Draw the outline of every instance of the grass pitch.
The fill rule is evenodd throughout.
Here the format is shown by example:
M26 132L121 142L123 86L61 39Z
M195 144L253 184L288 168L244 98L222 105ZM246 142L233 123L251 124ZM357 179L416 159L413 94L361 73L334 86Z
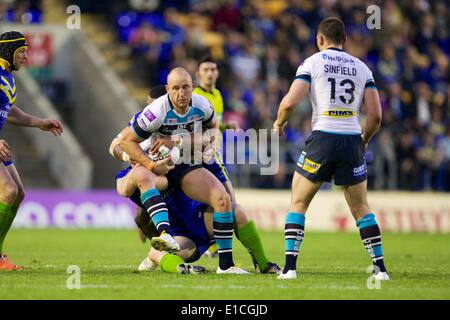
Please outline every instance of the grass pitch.
M254 274L247 276L219 275L214 273L218 260L204 257L196 263L207 267L209 274L199 276L166 274L159 269L151 273L139 273L135 270L142 259L146 256L149 244L141 244L134 230L11 230L4 247L14 262L24 265L27 269L17 272L0 272L0 300L11 299L247 299L450 299L450 235L412 234L383 234L383 246L386 264L392 278L391 282L383 282L379 290L367 289L369 258L363 247L358 234L330 233L317 233L307 232L302 247L297 271L299 279L291 281L278 281L275 275ZM267 254L270 259L282 265L284 261L284 251L283 232L261 232ZM242 245L234 238L235 249L234 258L237 265L253 272L251 260ZM78 265L81 271L81 290L68 290L66 284L69 275L66 268L71 265Z

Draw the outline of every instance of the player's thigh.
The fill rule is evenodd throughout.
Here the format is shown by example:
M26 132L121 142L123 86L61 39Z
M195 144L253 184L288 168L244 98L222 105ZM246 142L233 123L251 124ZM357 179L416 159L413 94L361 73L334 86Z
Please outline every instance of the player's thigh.
M356 220L358 220L370 211L367 199L367 179L357 184L346 186L344 186L344 194L347 202L352 214Z
M11 176L7 168L0 161L0 201L1 203L14 204L15 201L18 194L18 187L14 180Z
M210 172L203 168L198 168L191 171L184 176L181 181L181 187L184 193L190 198L197 201L204 203L211 204L211 199L215 197L219 197L227 193L222 183Z
M305 213L308 208L310 203L317 192L320 188L322 182L315 182L311 181L297 172L294 173L292 184L292 190L290 211L295 212Z
M196 256L197 254L197 248L193 240L190 239L184 236L175 236L174 238L176 241L180 246L180 251L176 254L179 256L186 262L192 260L192 258Z
M17 194L16 203L19 204L23 199L25 194L24 187L19 174L14 164L10 164L10 165L6 167L7 170L17 187Z

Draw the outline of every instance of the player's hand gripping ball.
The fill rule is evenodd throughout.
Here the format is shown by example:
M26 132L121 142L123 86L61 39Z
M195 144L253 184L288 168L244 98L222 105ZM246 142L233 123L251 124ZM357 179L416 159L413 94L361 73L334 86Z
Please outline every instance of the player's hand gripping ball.
M155 155L150 155L150 157L154 162L168 158L166 157L171 156L171 164L176 164L178 161L180 157L180 149L176 146L171 149L170 149L165 146L161 146L158 150L158 153Z

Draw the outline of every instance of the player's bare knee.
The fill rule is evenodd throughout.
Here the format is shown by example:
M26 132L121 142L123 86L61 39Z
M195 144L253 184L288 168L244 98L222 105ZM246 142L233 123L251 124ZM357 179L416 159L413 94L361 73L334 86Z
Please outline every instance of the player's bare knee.
M156 176L155 181L155 188L159 191L163 191L167 189L169 184L168 181L167 177L163 176Z
M18 196L19 190L18 186L14 183L6 183L1 186L0 199L0 201L9 205L12 205L16 203L16 200Z
M156 175L152 173L149 171L148 171L144 173L146 174L136 174L135 177L138 187L141 191L143 190L147 190L151 188L155 188L155 185Z
M230 210L230 207L231 203L229 194L224 190L213 190L212 193L212 204L215 210L219 212L225 212Z
M176 254L180 257L185 261L191 261L192 259L192 257L194 257L196 253L196 247L192 247L194 248L186 248L181 250Z

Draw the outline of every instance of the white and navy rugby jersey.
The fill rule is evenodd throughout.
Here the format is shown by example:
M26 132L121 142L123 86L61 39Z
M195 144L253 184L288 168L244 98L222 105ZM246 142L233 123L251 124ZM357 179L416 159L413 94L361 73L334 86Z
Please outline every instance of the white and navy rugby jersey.
M14 103L16 99L16 87L15 83L14 78L11 73L7 71L5 66L0 61L0 130L1 130L8 117L10 110Z
M158 136L170 136L173 134L185 135L200 131L203 125L208 126L213 122L214 116L214 111L211 105L207 99L199 95L193 94L187 112L182 115L178 114L173 107L167 93L149 104L137 117L133 117L130 122L131 127L137 136L144 140L149 139L150 146Z
M366 88L376 88L372 73L369 69L362 61L339 49L334 48L330 48L317 53L306 59L299 67L296 74L296 79L306 81L311 84L309 92L313 109L312 116L312 129L321 131L345 134L361 133L361 128L359 120L360 107L363 101L364 93Z

